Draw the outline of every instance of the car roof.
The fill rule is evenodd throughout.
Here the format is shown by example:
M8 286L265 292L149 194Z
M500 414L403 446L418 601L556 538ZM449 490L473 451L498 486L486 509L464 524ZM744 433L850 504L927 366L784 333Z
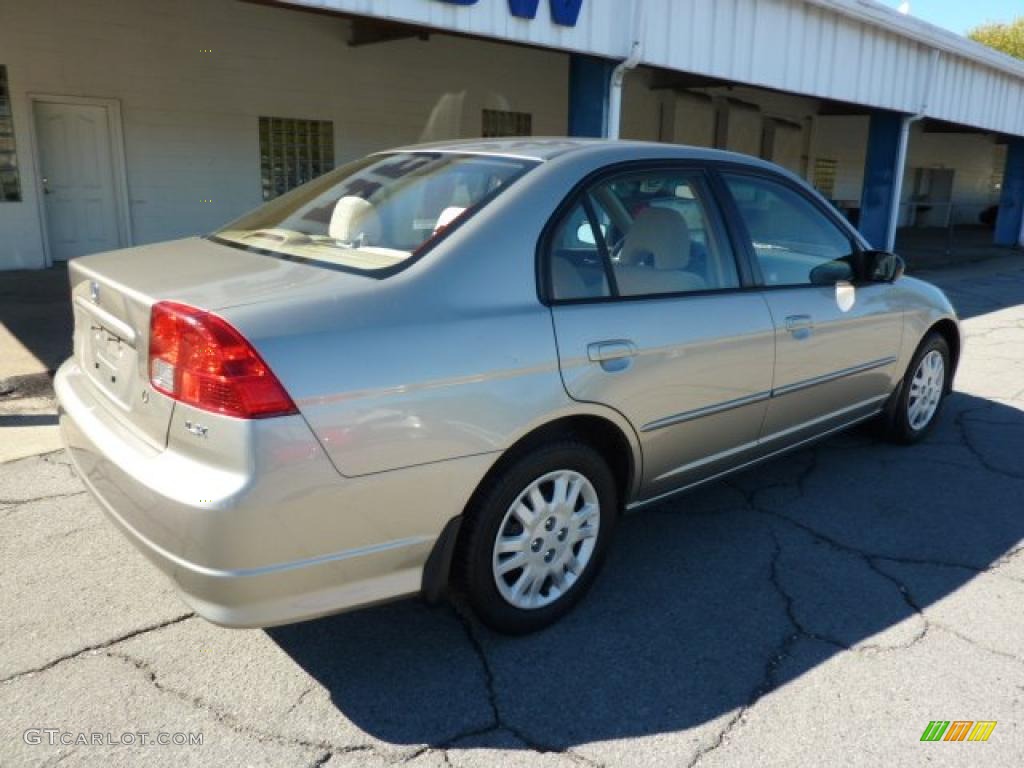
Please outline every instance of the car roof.
M412 152L442 152L528 159L543 162L565 155L631 155L639 159L645 158L693 160L714 160L780 170L777 166L747 155L727 151L682 145L655 142L557 137L515 137L511 138L453 140L405 146L389 151Z

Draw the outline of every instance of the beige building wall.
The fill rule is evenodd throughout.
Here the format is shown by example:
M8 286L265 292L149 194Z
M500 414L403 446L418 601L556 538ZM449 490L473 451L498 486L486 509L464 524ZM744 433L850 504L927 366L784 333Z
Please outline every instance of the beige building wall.
M563 135L567 125L568 58L565 54L433 34L428 41L408 39L353 48L348 45L350 22L344 18L227 0L91 0L87 2L0 0L0 65L6 65L12 94L22 191L21 203L0 203L0 269L41 267L45 264L29 93L117 99L122 111L130 223L135 245L206 232L262 202L257 121L260 115L334 121L335 165L373 151L422 140L479 136L483 107L531 113L534 135Z

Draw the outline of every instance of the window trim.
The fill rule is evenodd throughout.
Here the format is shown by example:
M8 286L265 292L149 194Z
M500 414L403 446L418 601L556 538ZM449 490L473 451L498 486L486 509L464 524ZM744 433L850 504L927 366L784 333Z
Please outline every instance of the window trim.
M726 175L743 176L766 180L788 189L802 198L836 227L849 241L851 248L850 256L858 257L870 250L870 246L860 233L831 205L816 190L804 188L803 184L769 169L764 169L743 164L717 161L712 164L712 171L724 197L722 204L728 212L727 218L730 228L735 230L761 290L772 291L815 288L820 289L826 286L809 283L778 285L768 285L765 281L749 230L725 178ZM857 274L852 285L874 284ZM859 271L859 265L854 265L855 271Z
M557 206L541 231L535 255L536 284L538 300L546 307L641 301L652 301L742 293L760 289L748 264L750 257L742 241L737 242L723 210L711 162L699 159L687 160L660 159L656 160L631 160L604 166L584 176ZM728 245L736 268L739 286L690 291L622 296L613 288L614 282L608 282L613 295L570 299L554 299L550 253L553 235L563 218L578 204L582 204L597 238L598 247L606 272L613 270L605 241L593 215L590 190L608 179L628 174L659 170L691 173L702 184L710 226L725 245Z

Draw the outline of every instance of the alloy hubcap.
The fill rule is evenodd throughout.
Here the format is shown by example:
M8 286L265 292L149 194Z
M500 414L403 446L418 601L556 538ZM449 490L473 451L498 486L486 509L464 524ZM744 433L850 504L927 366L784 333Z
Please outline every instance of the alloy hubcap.
M908 401L908 422L915 431L921 430L930 423L936 412L944 391L945 383L945 363L942 354L933 349L922 360L913 376Z
M514 607L526 610L541 608L552 603L566 593L583 573L593 555L600 523L600 507L596 491L588 479L581 474L570 470L559 470L540 477L523 490L507 511L498 530L493 552L492 569L496 585L503 598Z

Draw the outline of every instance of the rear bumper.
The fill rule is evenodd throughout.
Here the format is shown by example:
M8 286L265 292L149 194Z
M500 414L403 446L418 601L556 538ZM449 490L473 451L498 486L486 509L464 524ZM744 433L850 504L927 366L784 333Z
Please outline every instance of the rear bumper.
M191 457L172 437L161 451L135 438L111 413L73 360L63 364L54 383L61 406L61 432L75 469L109 517L148 559L169 576L198 614L215 623L235 627L269 626L307 619L417 593L421 587L424 565L435 541L449 519L458 514L491 459L475 457L353 480L340 477L328 460L301 416L226 424L225 429L245 429L245 457L234 468Z

